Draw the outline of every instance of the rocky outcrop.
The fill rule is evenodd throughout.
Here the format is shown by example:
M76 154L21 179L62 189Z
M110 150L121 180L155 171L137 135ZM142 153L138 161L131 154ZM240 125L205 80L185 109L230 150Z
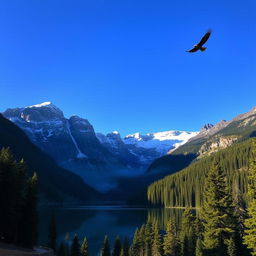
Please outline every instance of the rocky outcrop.
M223 137L221 136L217 136L215 137L209 141L208 141L202 145L199 151L199 155L200 157L202 156L211 154L220 150L220 149L224 149L232 145L238 138L237 136L227 136Z

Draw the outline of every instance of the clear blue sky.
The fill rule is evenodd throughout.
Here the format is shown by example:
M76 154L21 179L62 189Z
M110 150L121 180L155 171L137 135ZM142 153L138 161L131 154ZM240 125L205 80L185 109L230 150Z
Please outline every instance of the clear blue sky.
M206 122L214 123L222 119L229 119L238 114L247 111L256 104L256 21L255 16L256 0L199 0L195 1L131 0L68 0L3 0L0 4L0 112L11 107L25 106L47 101L51 101L63 110L66 116L76 114L89 119L97 131L107 132L118 129L122 135L138 131L142 133L174 129L189 130L197 130ZM184 52L198 41L208 28L212 28L213 34L207 44L208 49L202 53L189 54Z

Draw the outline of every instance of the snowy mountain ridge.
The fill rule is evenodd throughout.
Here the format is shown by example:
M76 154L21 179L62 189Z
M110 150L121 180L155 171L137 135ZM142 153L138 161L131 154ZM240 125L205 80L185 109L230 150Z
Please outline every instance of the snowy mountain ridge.
M147 168L155 159L167 154L169 150L176 148L197 134L196 132L176 131L170 131L151 133L144 135L140 133L130 134L122 138L119 133L115 131L106 135L99 133L96 134L93 127L88 120L75 115L67 119L61 110L49 101L25 107L8 109L2 115L11 121L21 128L35 145L48 154L55 160L57 164L77 174L82 177L84 181L99 190L106 191L116 185L116 177L120 177L123 175L137 175L144 172Z
M177 131L171 130L167 131L152 133L148 133L144 135L138 132L136 133L127 135L122 139L119 132L115 131L106 135L98 133L96 135L100 142L113 153L119 155L121 151L127 150L127 153L131 154L140 162L144 165L150 164L153 160L166 154L171 150L174 150L180 146L184 144L190 139L198 134L198 132Z
M138 146L136 147L149 148L155 148L158 152L162 153L166 153L171 149L176 148L181 145L185 143L190 139L198 134L198 132L177 131L171 130L170 131L166 131L153 133L148 133L145 135L143 135L139 133L130 134L126 136L125 136L123 140L125 144L132 144Z

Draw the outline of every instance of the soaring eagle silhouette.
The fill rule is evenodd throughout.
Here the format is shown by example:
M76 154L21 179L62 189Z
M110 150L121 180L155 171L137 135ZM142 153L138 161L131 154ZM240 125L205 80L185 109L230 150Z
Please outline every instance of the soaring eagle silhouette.
M207 50L205 49L207 48L202 46L206 43L210 36L212 32L211 30L208 30L204 36L202 38L198 44L194 45L195 46L191 49L186 52L188 52L192 53L198 51L198 50L203 51Z

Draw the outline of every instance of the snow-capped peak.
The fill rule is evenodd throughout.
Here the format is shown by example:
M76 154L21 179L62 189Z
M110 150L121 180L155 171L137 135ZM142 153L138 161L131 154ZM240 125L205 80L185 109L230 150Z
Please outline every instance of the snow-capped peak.
M140 133L136 133L125 136L123 140L125 144L131 144L136 146L137 147L149 149L154 149L162 154L166 154L170 149L175 149L181 145L185 143L191 138L197 135L199 133L198 132L176 131L170 130L172 131L167 131L152 133L148 133L145 135L141 135Z
M45 107L53 104L50 102L45 102L38 104L25 107L27 108L36 108Z
M112 134L119 135L119 132L117 131L113 131Z
M124 139L130 139L141 140L141 136L142 137L140 133L139 132L135 132L137 133L131 134L126 135Z

